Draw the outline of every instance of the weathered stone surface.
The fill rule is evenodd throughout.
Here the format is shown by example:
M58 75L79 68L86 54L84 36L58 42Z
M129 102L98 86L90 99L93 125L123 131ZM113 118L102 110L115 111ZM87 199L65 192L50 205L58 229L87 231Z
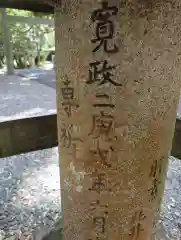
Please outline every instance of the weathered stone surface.
M57 53L56 57L57 77L57 98L61 178L64 213L64 221L65 239L78 240L90 239L95 240L99 234L106 239L130 239L145 240L150 239L156 216L155 212L159 211L167 167L168 157L172 139L177 107L180 91L180 41L181 5L180 1L122 1L118 0L110 1L104 7L110 7L114 13L109 20L114 23L114 38L110 44L113 48L115 43L120 51L114 54L107 53L104 46L93 53L93 49L101 42L95 36L97 24L102 20L95 20L95 15L101 13L101 2L96 0L74 1L62 1L62 12L57 13L56 22L56 41ZM99 132L93 139L97 114L99 118L99 127L103 121L100 117L111 116L114 121L111 125L108 139ZM73 107L72 114L68 116L65 110L65 97L61 91L67 87L74 88L74 103L80 107ZM106 186L106 191L88 191L93 188L94 180L100 174L105 177L103 184L100 180L96 187ZM96 96L99 92L106 95L108 100L98 102ZM102 69L102 63L115 67L111 73L106 69ZM112 109L102 107L96 103L113 104ZM105 25L102 29L98 34L107 35ZM102 218L102 222L97 223L97 218L100 214ZM103 154L109 149L109 159ZM117 83L117 87L110 82L110 78ZM97 204L95 209L90 207L93 203ZM101 136L98 149L97 139ZM119 11L116 17L115 6ZM106 229L101 230L101 226Z

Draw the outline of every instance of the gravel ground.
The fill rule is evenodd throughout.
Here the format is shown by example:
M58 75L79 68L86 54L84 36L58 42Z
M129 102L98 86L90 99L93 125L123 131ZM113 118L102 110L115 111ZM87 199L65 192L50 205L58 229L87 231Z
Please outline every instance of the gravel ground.
M19 234L31 232L45 226L51 227L56 220L60 217L61 213L59 186L59 180L58 157L57 148L39 151L3 159L0 162L0 239L2 239L3 234L8 233L12 234L15 233ZM55 74L52 70L46 71L38 69L32 70L16 71L21 77L24 74L28 77L24 78L15 76L11 77L0 75L0 121L4 121L13 119L29 117L55 113ZM159 223L156 240L181 240L181 161L172 157L169 159L169 165L166 184L164 197L162 207L160 225ZM181 113L181 103L179 107Z
M51 149L24 154L3 159L0 162L0 225L1 235L8 233L16 233L19 235L23 232L31 232L43 225L52 226L61 213L60 196L58 157L57 148ZM51 114L56 112L55 93L55 88L39 83L43 80L55 85L55 73L51 70L46 72L42 70L34 69L32 75L30 71L21 71L29 78L21 78L17 76L6 76L0 75L0 122L8 120Z
M158 226L157 238L155 239L162 240L180 240L181 238L181 161L173 157L170 157L166 183L165 187L164 196L161 209L161 215L160 220Z

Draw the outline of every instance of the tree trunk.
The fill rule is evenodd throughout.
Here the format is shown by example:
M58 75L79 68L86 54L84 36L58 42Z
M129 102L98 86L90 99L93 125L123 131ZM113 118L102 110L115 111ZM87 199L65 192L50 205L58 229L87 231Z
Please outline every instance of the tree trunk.
M0 68L3 68L4 63L3 60L3 56L0 56Z
M35 64L38 68L40 65L40 60L41 50L39 48L37 51L37 55L35 59Z
M17 68L21 69L22 67L22 69L25 68L25 64L21 56L20 56L16 59L17 63Z
M56 21L56 59L57 81L57 95L60 165L62 202L64 217L64 239L93 240L105 239L114 240L147 240L151 238L163 193L169 153L171 145L180 91L180 36L181 10L180 1L176 0L169 4L164 1L148 1L140 1L139 6L137 1L124 1L118 0L101 2L96 0L78 1L62 0L62 11L57 8Z

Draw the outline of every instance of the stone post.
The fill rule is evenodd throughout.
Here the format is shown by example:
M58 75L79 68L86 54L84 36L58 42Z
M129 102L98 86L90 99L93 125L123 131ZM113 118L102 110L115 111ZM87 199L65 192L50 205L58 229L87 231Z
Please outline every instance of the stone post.
M13 75L14 71L13 64L12 49L10 37L9 23L8 22L6 9L4 8L0 9L0 10L2 17L2 26L3 34L4 50L6 58L7 73L10 75Z
M101 1L95 0L63 0L61 8L57 8L56 17L56 53L58 128L60 159L61 191L64 220L64 240L149 240L154 229L156 216L162 198L169 154L172 140L180 89L180 38L181 8L179 0L167 1L160 0L156 1L114 0Z

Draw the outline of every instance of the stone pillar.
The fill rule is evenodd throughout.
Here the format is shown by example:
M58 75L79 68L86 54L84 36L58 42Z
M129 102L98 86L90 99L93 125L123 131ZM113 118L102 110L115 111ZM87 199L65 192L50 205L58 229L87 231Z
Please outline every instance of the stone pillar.
M9 26L7 16L6 9L2 8L1 10L0 8L0 11L2 15L2 24L3 36L4 48L6 59L7 72L9 75L13 75L14 71L13 65L12 48L11 44L10 35Z
M181 8L179 0L167 1L136 1L106 0L108 1L88 0L84 1L78 0L63 0L61 9L57 8L56 19L56 52L57 86L58 129L59 143L62 203L64 219L64 240L146 240L150 239L155 223L155 219L163 193L169 153L172 140L180 89L180 38Z

